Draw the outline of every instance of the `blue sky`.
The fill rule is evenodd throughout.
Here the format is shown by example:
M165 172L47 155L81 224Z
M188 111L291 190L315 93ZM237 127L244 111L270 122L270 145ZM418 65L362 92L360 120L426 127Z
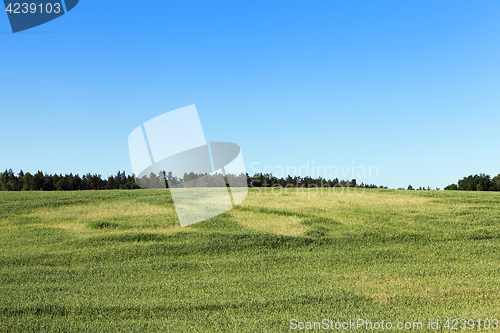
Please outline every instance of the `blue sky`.
M277 174L281 168L309 166L310 174L322 165L331 171L376 167L379 173L357 180L392 187L422 186L443 187L467 175L484 172L493 175L500 174L500 130L500 3L495 1L460 2L456 1L227 1L112 1L102 2L82 0L75 9L58 19L25 32L11 34L6 12L0 15L0 36L2 48L0 55L0 169L10 168L32 172L39 170L50 173L97 173L105 177L120 170L132 173L126 140L133 129L157 115L195 103L208 141L227 141L240 144L249 174L263 169Z

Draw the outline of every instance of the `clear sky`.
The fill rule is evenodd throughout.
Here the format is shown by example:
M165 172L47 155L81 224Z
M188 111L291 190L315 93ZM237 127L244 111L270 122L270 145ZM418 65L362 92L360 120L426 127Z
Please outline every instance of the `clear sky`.
M133 129L157 115L195 103L208 141L228 141L240 144L248 173L264 170L278 174L281 167L317 173L318 167L324 166L331 174L337 168L340 178L351 178L352 166L358 172L366 167L366 177L355 176L359 182L382 184L392 188L412 186L443 187L467 175L484 172L493 176L500 173L500 2L493 1L167 1L80 1L78 6L61 18L24 32L12 34L6 13L0 15L0 169L11 168L15 171L58 173L97 173L105 177L122 170L132 173L126 140ZM368 167L376 167L379 173L369 176Z

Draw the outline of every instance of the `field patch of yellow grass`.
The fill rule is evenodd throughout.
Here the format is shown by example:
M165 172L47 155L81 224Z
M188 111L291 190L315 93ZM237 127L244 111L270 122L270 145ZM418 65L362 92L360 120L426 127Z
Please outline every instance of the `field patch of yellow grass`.
M88 222L99 221L115 221L115 227L125 227L129 231L143 231L148 229L157 232L174 232L179 230L176 212L173 206L161 206L135 202L131 201L119 201L115 202L108 202L90 206L88 205L78 205L50 208L41 208L25 216L38 218L41 223L35 223L35 225L40 225L54 227L61 229L78 232L90 231L88 227Z
M304 232L308 227L302 224L301 223L302 218L291 216L284 216L273 214L268 214L256 212L232 210L231 213L232 218L246 228L283 235L298 235Z
M164 207L143 203L128 201L118 201L99 204L94 206L84 205L77 205L54 208L46 208L40 209L30 214L45 220L70 219L76 221L83 221L95 219L100 219L108 217L127 217L134 216L138 217L143 216L156 216L160 215L165 216L170 216L175 215L175 209L172 207Z

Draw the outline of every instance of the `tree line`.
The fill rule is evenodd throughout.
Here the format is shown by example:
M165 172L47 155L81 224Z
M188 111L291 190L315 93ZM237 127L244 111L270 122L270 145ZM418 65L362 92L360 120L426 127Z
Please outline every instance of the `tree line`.
M253 176L247 178L247 183L249 187L272 187L276 186L287 187L338 187L352 187L375 188L388 188L385 186L378 186L374 184L370 184L358 183L356 179L346 180L340 180L336 178L332 180L328 180L321 177L315 178L308 176L303 177L299 176L295 176L293 177L289 175L285 178L279 178L270 174L257 173Z
M433 190L430 186L424 187L415 188L410 184L407 188L406 190L416 190L425 191L429 191ZM440 188L438 187L436 187L435 190L440 190ZM398 188L398 190L404 190L404 188Z
M111 176L106 179L102 179L101 175L89 173L81 176L77 174L73 175L72 173L64 175L60 174L49 174L39 171L33 175L28 172L25 173L21 170L18 175L15 175L11 168L0 174L0 190L5 191L61 191L84 190L124 189L135 189L139 188L135 182L134 177L125 175L125 172L119 172L115 175Z
M356 179L346 180L340 180L336 178L332 180L328 180L321 178L304 177L298 176L277 177L271 174L258 173L252 176L247 174L235 175L227 174L225 178L225 182L221 185L221 175L215 175L189 173L180 178L173 176L171 172L161 172L157 175L151 173L149 177L145 176L136 180L135 175L126 175L124 171L120 171L115 175L104 178L99 174L86 174L81 176L77 174L49 174L39 171L33 174L21 170L17 175L10 169L0 173L0 191L68 191L91 190L132 189L138 189L142 187L154 188L175 187L206 186L227 186L226 182L240 186L246 185L250 187L273 187L277 186L288 187L345 187L386 188L388 187L371 184L358 183Z
M481 174L471 175L462 179L458 181L458 184L453 184L449 185L444 188L446 190L451 190L474 191L500 191L500 174L493 178L489 175L482 173Z

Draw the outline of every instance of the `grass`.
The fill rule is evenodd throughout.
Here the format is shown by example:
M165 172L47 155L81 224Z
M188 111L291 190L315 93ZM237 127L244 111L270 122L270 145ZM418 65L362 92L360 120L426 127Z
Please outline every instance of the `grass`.
M364 192L334 193L290 189L285 193L251 189L248 197L238 207L215 218L183 228L179 226L171 197L166 190L55 192L0 192L0 331L22 331L73 332L90 331L269 332L290 331L290 320L319 321L326 318L335 321L363 318L373 321L422 321L425 331L429 320L452 318L479 319L500 317L500 193L470 192L406 191L370 189Z

